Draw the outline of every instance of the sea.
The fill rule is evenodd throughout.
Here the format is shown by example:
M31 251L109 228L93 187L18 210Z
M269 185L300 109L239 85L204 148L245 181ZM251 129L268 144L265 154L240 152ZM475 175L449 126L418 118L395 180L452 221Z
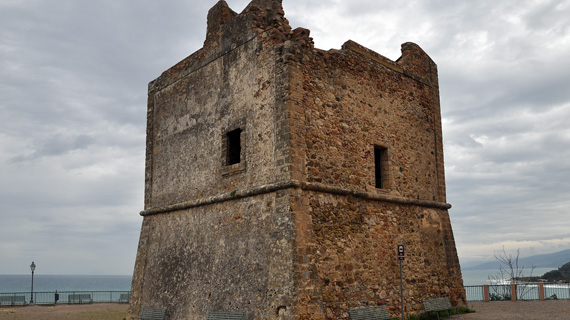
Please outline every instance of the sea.
M35 274L33 280L34 292L77 291L130 291L132 275L47 275ZM29 275L0 275L0 293L15 292L31 292L31 274Z
M130 291L132 275L43 275L34 275L34 292L77 291ZM30 292L31 288L31 275L0 275L0 293L15 292ZM465 286L476 286L478 285L491 284L488 277L497 275L498 269L485 269L483 270L462 270L463 282ZM533 276L538 276L557 268L535 268L532 273ZM525 276L530 276L530 272L525 272Z
M499 269L483 269L479 270L462 270L462 273L464 286L474 286L488 284L492 284L489 280L490 277L497 277L499 273ZM536 268L532 271L532 275L530 271L525 269L523 275L526 276L540 276L551 270L555 270L558 269L554 267L552 268Z

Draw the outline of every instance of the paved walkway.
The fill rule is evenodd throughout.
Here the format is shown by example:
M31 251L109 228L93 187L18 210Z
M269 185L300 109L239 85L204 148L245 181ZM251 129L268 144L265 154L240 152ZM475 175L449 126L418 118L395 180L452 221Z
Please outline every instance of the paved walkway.
M476 313L460 315L459 319L474 320L501 320L505 319L520 320L570 320L570 300L549 300L547 301L528 301L506 302L469 302L468 306L476 311ZM14 307L4 307L0 308L0 320L91 320L121 320L125 317L128 306L127 304L118 304L94 303L96 304L74 305L42 306ZM452 319L458 319L457 315Z
M566 320L570 319L570 300L549 300L545 301L522 301L512 302L508 301L504 302L469 302L468 307L476 311L476 313L461 315L459 319L476 320L500 320L504 319L539 320Z
M23 306L16 306L12 307L0 306L0 320L122 320L127 315L128 304L108 303L95 303L91 304L75 304L71 305L65 304L59 304L56 306L38 306L40 305L21 307Z

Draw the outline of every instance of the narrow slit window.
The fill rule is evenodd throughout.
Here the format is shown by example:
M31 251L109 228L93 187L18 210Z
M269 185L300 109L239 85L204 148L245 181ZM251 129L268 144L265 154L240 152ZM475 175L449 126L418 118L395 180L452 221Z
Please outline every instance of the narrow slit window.
M227 142L227 165L231 165L235 164L240 163L241 159L241 135L242 129L236 129L231 131L226 134Z
M375 174L375 188L386 188L387 176L387 148L379 146L375 146L374 149Z

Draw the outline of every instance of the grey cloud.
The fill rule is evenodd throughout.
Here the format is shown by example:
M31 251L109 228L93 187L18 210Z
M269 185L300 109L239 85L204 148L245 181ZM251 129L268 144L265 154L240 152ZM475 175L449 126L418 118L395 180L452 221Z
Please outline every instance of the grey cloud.
M103 273L131 273L141 219L137 214L143 207L146 98L147 83L171 66L201 47L206 35L206 11L218 1L140 1L129 3L107 0L93 2L48 0L37 2L0 2L0 110L4 121L0 131L0 216L0 255L13 257L9 266L0 265L0 273L16 273L20 264L26 266L37 256L51 273L74 273L81 270ZM319 48L337 47L350 38L388 57L398 58L401 42L417 42L438 64L443 115L448 199L454 205L450 212L461 259L482 257L476 246L498 246L505 241L534 241L533 248L555 239L568 238L567 216L570 169L570 133L566 122L570 117L570 91L566 87L570 78L568 1L414 1L403 3L380 1L315 1L283 0L283 5L292 26L309 28ZM226 0L232 9L241 12L249 0ZM62 261L75 267L64 270L45 264L61 265ZM556 244L547 244L551 250L562 248ZM91 248L89 254L81 253L86 246ZM57 242L58 253L50 249Z
M59 156L73 151L87 148L96 141L93 137L86 135L80 135L72 137L61 135L53 135L40 141L36 141L33 149L35 150L29 155L18 155L11 160L15 162L34 160L42 157L51 156Z
M533 32L540 32L544 31L549 32L561 32L567 34L570 30L567 29L570 27L570 21L568 17L570 13L570 6L568 1L547 1L545 2L538 2L535 10L527 12L524 17L524 22L525 20L528 29L533 30Z

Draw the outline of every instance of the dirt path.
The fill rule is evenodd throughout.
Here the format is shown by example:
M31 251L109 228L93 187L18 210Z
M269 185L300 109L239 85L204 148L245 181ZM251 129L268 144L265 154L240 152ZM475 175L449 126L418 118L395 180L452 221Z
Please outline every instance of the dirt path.
M467 305L477 313L464 315L460 315L460 319L475 320L498 320L502 319L541 320L566 320L570 319L570 300L549 300L545 301L490 302L471 302Z
M472 309L476 310L477 313L461 315L459 319L474 320L501 320L505 319L516 320L566 320L570 319L570 300L550 300L548 301L528 301L506 302L471 302L467 305ZM0 308L0 320L121 320L126 317L128 304L106 303L97 303L93 304L73 305L64 304L55 306L50 306L4 307Z
M121 320L125 318L127 313L128 304L108 303L95 303L93 304L70 305L64 304L53 306L28 306L24 307L20 306L10 307L1 306L0 310L0 320Z

